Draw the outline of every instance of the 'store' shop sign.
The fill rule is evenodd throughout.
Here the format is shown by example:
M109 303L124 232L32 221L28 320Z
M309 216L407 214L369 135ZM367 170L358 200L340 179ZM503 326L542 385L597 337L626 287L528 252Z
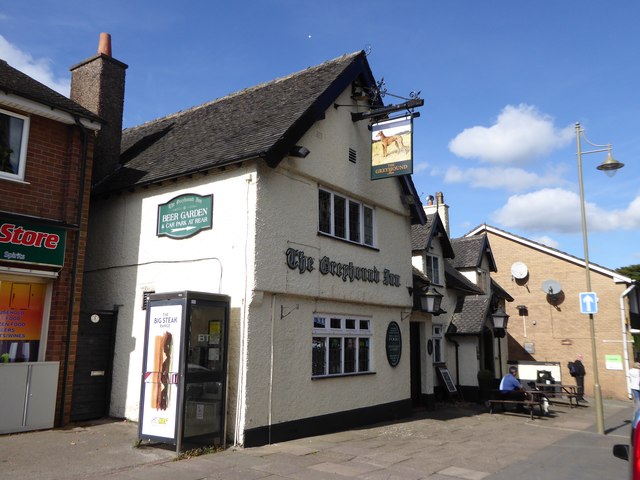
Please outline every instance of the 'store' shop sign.
M64 229L46 225L38 225L15 220L4 219L0 218L0 260L23 263L62 267L64 263L66 233Z

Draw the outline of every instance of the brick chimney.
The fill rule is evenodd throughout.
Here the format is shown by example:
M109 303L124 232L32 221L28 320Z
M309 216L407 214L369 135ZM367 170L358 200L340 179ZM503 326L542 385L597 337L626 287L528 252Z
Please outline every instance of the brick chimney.
M427 203L424 207L425 214L433 214L437 212L444 226L448 236L450 237L449 220L449 206L444 203L444 197L442 192L436 192L435 201L434 205L434 197L431 195L428 196Z
M101 117L106 122L99 132L95 143L92 180L93 185L100 180L117 169L119 165L124 101L126 64L112 58L111 53L111 36L107 33L101 33L97 55L71 67L72 76L71 81L71 99Z

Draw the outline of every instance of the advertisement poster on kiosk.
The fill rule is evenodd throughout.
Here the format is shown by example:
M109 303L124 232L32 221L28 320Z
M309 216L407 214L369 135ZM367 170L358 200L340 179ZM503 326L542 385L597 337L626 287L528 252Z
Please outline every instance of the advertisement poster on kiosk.
M143 388L141 408L140 434L146 437L172 441L176 441L178 416L180 367L182 341L183 305L179 304L150 306L147 318L147 329L145 355L143 373Z

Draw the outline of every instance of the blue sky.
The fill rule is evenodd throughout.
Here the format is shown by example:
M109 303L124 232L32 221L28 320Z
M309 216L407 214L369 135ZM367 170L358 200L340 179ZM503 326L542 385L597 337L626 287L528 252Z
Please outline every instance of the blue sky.
M370 48L369 61L376 79L384 78L389 93L405 96L416 90L426 102L414 124L414 181L423 198L441 190L450 209L451 235L457 238L483 222L543 243L583 258L574 124L580 122L590 142L612 144L614 157L626 165L611 179L595 169L606 154L583 155L590 261L612 268L640 263L640 61L640 3L635 0L539 0L535 2L508 0L432 0L414 1L284 0L184 1L5 0L0 3L0 59L67 95L71 66L95 54L100 31L112 34L113 57L128 64L124 123L127 128L320 63L343 54ZM385 103L397 101L388 95Z

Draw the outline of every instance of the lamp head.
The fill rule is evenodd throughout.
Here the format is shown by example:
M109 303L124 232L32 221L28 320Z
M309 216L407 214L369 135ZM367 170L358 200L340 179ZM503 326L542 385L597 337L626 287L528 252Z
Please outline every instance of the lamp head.
M603 171L607 176L611 177L615 175L618 170L624 167L624 163L620 162L616 160L612 157L611 151L609 151L606 159L601 164L597 166L597 169Z

